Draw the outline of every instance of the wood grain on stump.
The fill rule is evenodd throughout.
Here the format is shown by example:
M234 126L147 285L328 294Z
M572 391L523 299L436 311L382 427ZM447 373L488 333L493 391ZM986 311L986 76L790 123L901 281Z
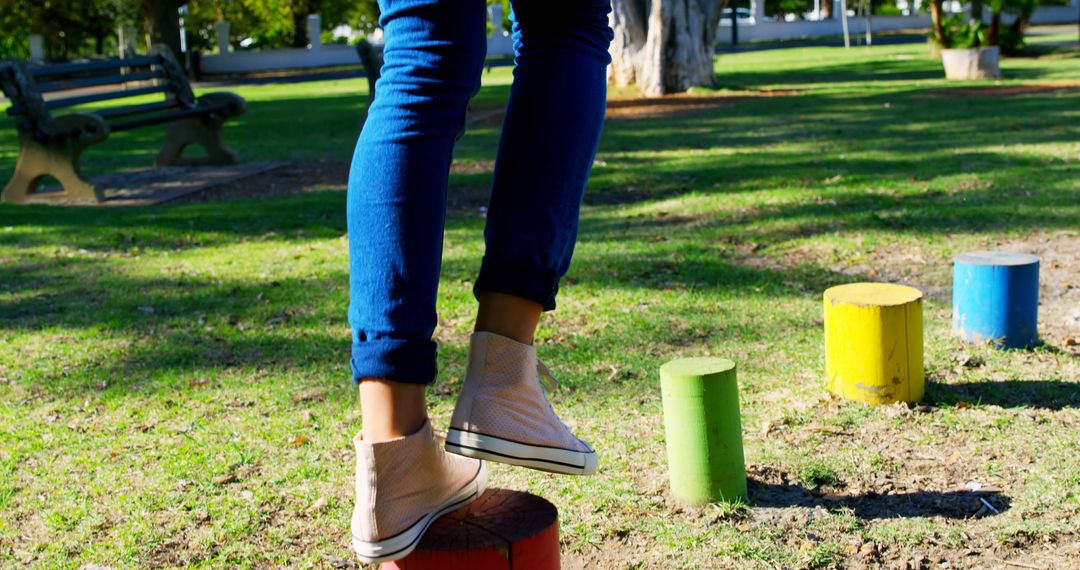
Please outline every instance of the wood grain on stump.
M382 570L487 570L502 569L557 570L560 566L558 523L557 509L550 502L528 493L499 489L489 489L478 499L469 505L446 515L432 524L415 550L403 559L382 564Z

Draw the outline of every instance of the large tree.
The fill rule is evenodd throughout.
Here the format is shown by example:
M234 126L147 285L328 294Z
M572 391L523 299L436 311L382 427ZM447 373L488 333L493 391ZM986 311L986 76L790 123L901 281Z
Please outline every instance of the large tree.
M179 19L178 9L182 6L187 4L188 0L141 0L140 7L144 22L144 28L152 44L163 44L168 46L178 58L181 50Z
M314 14L320 14L323 31L330 30L339 25L346 24L357 29L370 29L374 27L378 17L378 7L375 0L289 0L293 26L292 47L304 47L312 41L308 36L307 17Z
M227 21L230 25L230 33L234 49L243 41L256 49L264 49L286 47L292 44L293 28L289 3L285 0L193 0L189 6L189 13L184 22L188 32L188 44L190 49L213 51L217 46L215 24L219 21Z
M135 7L127 0L53 0L42 2L0 0L0 57L13 56L25 57L28 53L28 39L31 34L39 34L45 37L48 59L63 59L88 53L103 55L115 33L116 25L128 23L134 19Z
M611 84L622 86L636 84L647 97L685 91L694 86L714 86L716 81L713 65L717 28L725 0L614 0L611 23L616 35L611 45L612 64L608 71Z

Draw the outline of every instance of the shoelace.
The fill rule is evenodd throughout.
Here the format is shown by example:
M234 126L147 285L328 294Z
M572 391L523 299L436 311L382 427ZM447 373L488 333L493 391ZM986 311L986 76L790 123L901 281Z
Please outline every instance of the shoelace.
M537 359L537 370L539 379L542 387L547 394L554 394L558 388L558 384L552 373L545 363Z
M546 393L553 396L558 387L557 381L548 367L541 361L537 358L537 369L539 382ZM580 441L573 433L567 425L565 424L554 410L553 406L549 399L548 404L552 414L569 436Z

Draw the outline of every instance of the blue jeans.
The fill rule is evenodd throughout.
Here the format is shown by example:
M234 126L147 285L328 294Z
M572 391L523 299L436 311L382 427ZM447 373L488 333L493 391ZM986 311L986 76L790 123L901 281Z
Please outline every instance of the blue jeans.
M348 189L348 227L350 266L350 324L353 330L352 365L354 380L377 378L420 384L432 383L436 375L436 299L441 265L447 185L454 142L464 130L467 102L478 90L486 51L484 0L379 0L386 41L381 79L353 156ZM605 109L610 0L511 0L516 67L495 164L493 189L484 233L486 248L474 293L500 292L531 300L553 310L559 282L569 267L576 239L580 205L597 148Z

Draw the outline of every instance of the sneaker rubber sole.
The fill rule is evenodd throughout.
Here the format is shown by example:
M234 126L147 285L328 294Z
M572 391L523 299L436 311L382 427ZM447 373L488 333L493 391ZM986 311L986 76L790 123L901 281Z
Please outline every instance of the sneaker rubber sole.
M445 451L468 457L530 468L553 473L575 475L592 475L597 470L597 456L595 452L583 452L553 447L533 445L479 433L454 428L450 428L447 434Z
M377 541L362 541L354 535L352 539L352 547L361 561L368 564L375 564L404 558L414 550L432 523L440 517L472 502L482 495L486 487L487 477L487 467L482 461L476 475L473 479L431 512L403 531L391 537Z

